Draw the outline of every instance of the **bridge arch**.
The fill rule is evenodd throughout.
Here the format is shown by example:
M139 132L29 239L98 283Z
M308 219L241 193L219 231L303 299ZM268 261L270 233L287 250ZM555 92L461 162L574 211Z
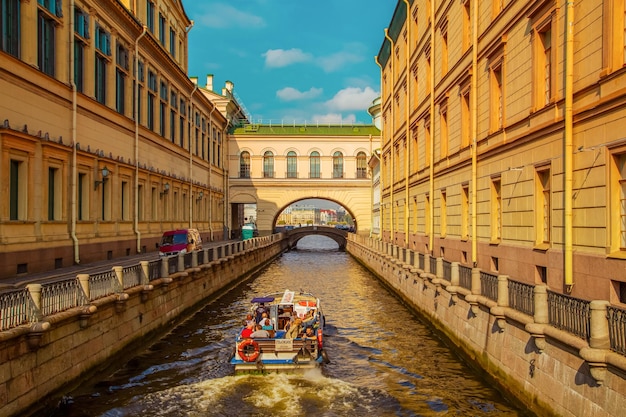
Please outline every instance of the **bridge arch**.
M328 237L337 243L341 251L345 250L347 237L347 231L328 226L320 226L312 225L310 226L306 226L295 228L286 232L288 239L289 247L293 249L297 246L298 241L307 236L316 235Z

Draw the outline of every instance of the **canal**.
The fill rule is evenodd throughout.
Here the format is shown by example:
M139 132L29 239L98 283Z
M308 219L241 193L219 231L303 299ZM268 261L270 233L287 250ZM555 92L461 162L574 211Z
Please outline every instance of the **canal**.
M95 416L117 417L124 416L365 416L529 416L504 397L442 342L421 320L383 287L377 279L347 254L337 251L337 244L328 238L311 236L300 241L298 249L285 254L268 266L262 273L212 302L156 343L123 364L110 375L105 375L68 394L56 410L51 410L45 415L74 417ZM234 376L229 360L237 333L253 296L287 289L311 291L322 300L327 326L324 344L332 362L304 378L298 375Z

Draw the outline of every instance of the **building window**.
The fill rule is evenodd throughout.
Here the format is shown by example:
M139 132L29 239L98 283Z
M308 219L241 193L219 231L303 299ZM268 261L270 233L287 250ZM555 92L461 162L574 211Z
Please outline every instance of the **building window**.
M443 159L448 156L449 140L448 129L448 125L447 102L445 102L440 105L440 158Z
M148 129L153 130L155 125L154 121L155 101L156 100L157 84L156 74L150 70L148 73L148 86L147 109L147 125Z
M75 18L74 49L74 83L78 92L84 93L85 65L85 50L86 50L89 37L89 16L79 8L75 6L74 14Z
M295 152L294 151L290 151L287 155L287 178L296 178L298 177L297 168L297 156Z
M77 220L88 220L89 206L88 194L87 190L89 190L88 183L88 178L87 174L83 173L78 173L77 192Z
M49 167L48 172L48 220L60 220L61 212L61 182L58 168Z
M116 57L116 110L121 114L125 114L126 88L126 79L128 75L129 65L129 59L128 50L118 42L117 46Z
M441 190L440 197L440 236L445 238L447 231L447 195L445 190Z
M316 151L312 151L309 158L310 166L309 178L321 178L320 167L320 156L319 152Z
M95 54L95 99L102 104L106 104L107 71L108 60L111 55L110 34L101 27L97 25L96 29L95 40L96 53Z
M356 177L359 178L367 178L367 160L365 152L360 151L362 152L358 152L356 157L357 173Z
M344 178L343 163L343 154L338 151L333 154L333 178Z
M50 11L43 8L40 8L38 12L38 66L41 71L46 74L53 77L55 74L55 44L56 40L55 35L56 20L50 15Z
M150 0L147 0L146 5L146 25L150 31L154 34L155 32L155 7L154 3Z
M426 236L430 235L431 231L431 205L430 198L429 194L425 194L424 211L425 233Z
M168 87L165 82L161 81L160 88L160 96L159 119L159 134L164 137L166 132L166 114L168 98Z
M536 199L535 197L536 205L535 209L536 217L535 221L536 225L536 244L549 244L551 237L551 197L550 186L551 180L549 167L542 167L537 169L536 174Z
M21 35L20 24L20 0L1 0L0 19L0 46L1 50L16 57L20 58L20 39Z
M424 122L424 149L425 147L424 155L424 167L427 168L430 166L431 160L431 127L430 118L427 118Z
M121 183L121 196L120 194L121 199L120 204L121 214L121 218L124 222L130 219L130 189L129 182L123 180Z
M185 100L181 98L180 100L179 111L180 115L179 122L179 143L180 147L184 148L184 143L185 137L184 133L185 129L186 103Z
M461 239L465 240L469 239L469 220L470 216L469 209L469 185L463 185L461 192Z
M10 162L9 196L10 220L26 220L26 199L27 195L26 190L27 185L26 170L26 163L20 160L12 160Z
M250 153L246 151L242 151L240 155L239 172L239 177L242 178L250 178Z
M494 242L500 242L502 235L502 207L501 184L501 180L498 176L498 178L493 178L491 182L491 240Z
M172 56L172 57L176 58L176 32L173 30L175 29L170 28L170 34L169 38L170 42L170 52Z
M470 48L472 39L471 6L471 0L465 0L463 6L462 15L462 47L463 53Z
M503 128L504 110L504 105L503 86L502 59L498 59L496 63L491 67L490 72L490 115L491 119L490 122L491 130L494 132Z
M207 138L207 120L204 118L202 118L202 131L201 152L201 158L206 161Z
M626 153L613 154L613 169L615 173L612 177L610 190L611 210L612 224L614 225L611 231L611 252L626 251Z
M461 149L464 149L470 146L471 130L471 109L470 92L469 83L461 87L461 92L460 96L461 104Z
M441 60L442 74L446 74L448 71L448 24L447 19L442 23L440 30L441 36Z
M412 154L411 163L411 168L410 166L411 173L417 172L419 168L419 155L418 144L419 146L418 137L418 129L414 127L411 131L411 135L412 145L411 150Z
M554 98L555 86L555 68L553 64L555 60L555 51L552 33L552 15L549 15L533 28L534 48L534 67L535 105L536 109L540 109L552 102Z
M274 156L272 152L267 150L264 154L263 159L263 172L264 178L273 178L274 176Z
M176 127L176 123L177 117L176 112L178 108L178 96L176 92L172 89L170 92L170 138L172 143L176 143L176 134L177 130Z
M161 45L165 46L166 44L166 20L164 16L160 13L159 14L159 40L161 44Z

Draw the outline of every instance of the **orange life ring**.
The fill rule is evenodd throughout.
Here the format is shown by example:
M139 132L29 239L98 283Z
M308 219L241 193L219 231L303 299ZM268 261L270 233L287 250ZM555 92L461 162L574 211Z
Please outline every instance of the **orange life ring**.
M244 361L249 362L254 362L258 357L260 353L260 349L258 343L252 339L246 339L238 345L238 354Z

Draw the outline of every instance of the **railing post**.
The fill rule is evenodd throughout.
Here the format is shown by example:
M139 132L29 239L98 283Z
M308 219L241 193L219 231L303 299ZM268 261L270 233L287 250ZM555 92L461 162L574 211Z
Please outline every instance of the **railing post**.
M508 285L509 275L498 275L498 287L497 302L498 306L503 307L509 307L509 290Z
M547 292L547 286L543 284L535 285L534 292L534 322L538 324L545 324L549 323L548 299Z
M35 308L35 312L34 313L36 321L40 321L42 317L41 300L41 295L42 285L33 283L34 284L27 284L27 288L29 292Z
M88 302L90 301L90 293L89 278L89 274L78 274L77 277L80 286Z
M441 257L437 258L436 259L436 272L435 274L437 278L442 278L444 277L443 264L443 258Z
M161 258L161 278L165 278L169 277L169 260L168 262L169 257L165 257Z
M610 349L609 325L607 317L607 307L611 304L605 300L595 300L590 302L590 339L589 344L591 348L602 349Z
M459 262L451 262L451 285L454 286L459 286L460 282Z
M481 286L480 269L478 268L472 268L471 275L471 294L478 295L482 294L481 293Z
M430 273L430 259L431 255L427 253L425 254L424 255L424 272L426 273Z
M194 250L192 253L192 257L191 266L194 268L198 266L198 251Z
M116 275L117 280L119 284L119 287L115 290L123 291L124 287L123 278L123 267L119 266L115 266L111 269L113 269Z
M177 255L177 272L183 272L185 269L184 258L184 254L181 252L180 251Z
M141 275L140 282L143 286L149 283L149 261L140 261L141 269Z

